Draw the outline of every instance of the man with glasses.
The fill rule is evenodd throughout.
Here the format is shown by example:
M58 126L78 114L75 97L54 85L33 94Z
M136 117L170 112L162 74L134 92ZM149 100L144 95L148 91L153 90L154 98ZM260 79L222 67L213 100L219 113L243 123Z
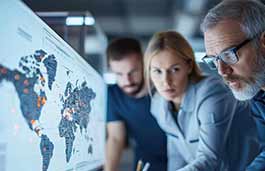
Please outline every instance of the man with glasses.
M202 28L205 40L206 55L202 60L212 69L217 69L219 73L230 88L237 99L242 100L246 100L251 99L251 104L253 111L253 117L255 118L261 146L260 154L255 159L246 170L249 171L265 171L265 89L265 26L265 7L261 2L252 0L232 0L230 1L223 1L208 12L202 24Z

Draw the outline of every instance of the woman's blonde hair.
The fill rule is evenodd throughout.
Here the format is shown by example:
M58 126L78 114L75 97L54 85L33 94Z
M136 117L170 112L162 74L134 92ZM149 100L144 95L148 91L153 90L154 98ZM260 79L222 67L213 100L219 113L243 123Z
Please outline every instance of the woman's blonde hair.
M158 32L153 36L148 44L147 48L144 55L144 59L145 81L146 81L149 91L150 95L151 94L152 84L151 85L150 72L150 64L153 57L159 53L166 50L172 52L176 58L181 58L185 60L185 61L189 63L192 69L190 74L189 75L189 81L194 82L195 82L199 81L202 77L201 71L200 70L196 64L195 59L194 53L191 46L183 36L179 33L175 31L166 31L162 32Z

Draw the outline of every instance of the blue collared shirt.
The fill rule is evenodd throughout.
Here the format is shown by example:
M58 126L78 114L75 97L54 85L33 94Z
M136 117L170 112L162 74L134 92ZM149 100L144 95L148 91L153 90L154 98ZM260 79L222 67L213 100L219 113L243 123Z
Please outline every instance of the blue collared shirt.
M262 90L260 90L256 96L251 100L251 107L253 112L253 116L255 120L257 128L259 141L260 143L260 153L255 159L249 166L247 169L247 171L265 171L265 92Z

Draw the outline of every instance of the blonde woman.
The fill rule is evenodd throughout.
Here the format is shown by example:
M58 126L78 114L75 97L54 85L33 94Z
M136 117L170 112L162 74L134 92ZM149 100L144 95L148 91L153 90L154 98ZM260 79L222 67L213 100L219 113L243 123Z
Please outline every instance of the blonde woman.
M251 136L255 136L255 126L249 115L250 111L248 103L245 103L237 101L223 83L217 78L202 75L195 62L194 52L188 42L178 33L174 31L158 32L153 37L149 43L145 55L145 66L146 80L148 84L149 90L152 95L151 112L157 120L160 126L167 133L168 147L168 170L171 171L231 171L243 170L251 158L249 154L254 152L250 152L248 144ZM245 125L244 121L249 123L247 130L241 131L240 125Z

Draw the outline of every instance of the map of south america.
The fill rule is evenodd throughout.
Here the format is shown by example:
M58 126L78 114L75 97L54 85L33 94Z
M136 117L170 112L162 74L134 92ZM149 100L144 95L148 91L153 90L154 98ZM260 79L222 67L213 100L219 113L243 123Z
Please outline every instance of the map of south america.
M47 72L48 76L48 86L51 91L52 85L55 80L56 75L57 63L54 55L48 55L44 50L38 50L32 55L20 57L19 66L20 70L16 69L12 70L7 67L0 64L0 83L4 81L4 80L12 83L14 86L20 101L20 108L23 116L29 128L37 134L40 138L40 150L42 157L43 164L41 169L44 171L48 170L48 167L53 154L54 145L50 140L48 136L42 133L42 128L39 120L42 113L42 109L48 99L47 99L45 91L45 87L46 81L43 74L40 69L41 63L43 62Z

